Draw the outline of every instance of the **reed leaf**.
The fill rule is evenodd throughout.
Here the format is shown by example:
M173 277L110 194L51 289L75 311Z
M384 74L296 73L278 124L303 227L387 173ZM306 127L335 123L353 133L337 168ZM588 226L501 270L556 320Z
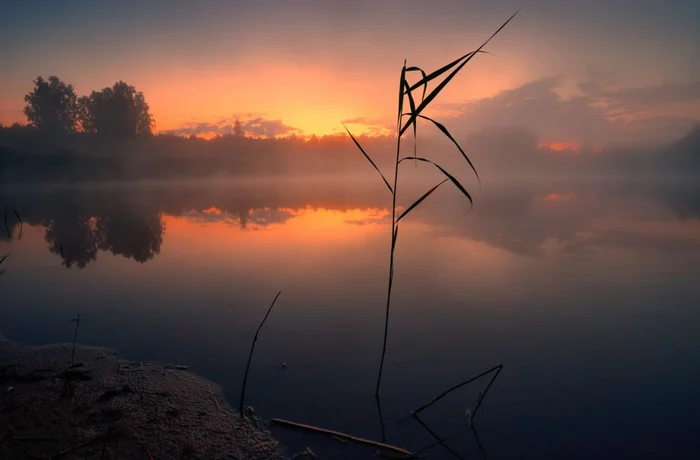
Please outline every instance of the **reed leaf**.
M430 93L421 103L411 115L409 119L399 132L399 136L404 133L409 126L414 123L420 114L437 96L457 74L473 57L481 51L483 47L487 45L519 12L518 10L474 52L470 53L458 67L454 70L434 89Z
M400 163L406 160L413 160L428 163L434 166L444 174L448 178L445 180L450 180L467 198L470 202L470 203L473 208L473 201L471 196L468 192L457 179L442 167L436 163L428 159L419 157L404 157L399 160L399 164Z
M406 84L405 77L407 71L406 66L407 61L405 59L402 69L400 78L399 93L398 109L397 122L397 129L400 129L402 120L403 105L404 95L404 85Z
M0 258L0 264L2 264L9 255L10 254L7 254L1 257Z
M421 81L412 87L408 88L406 92L410 92L415 89L419 86L423 85L423 91L422 95L421 102L425 99L427 88L427 84L428 82L426 74L422 69L416 66L413 66L406 69L406 72L420 72L423 77Z
M440 186L449 180L447 178L429 190L410 206L397 218L395 222L397 223L405 216L423 201L431 194Z
M391 249L392 253L394 252L396 243L397 242L398 232L398 225L395 225L395 227L392 238L392 244Z
M414 157L418 156L417 155L417 123L414 123L413 126L414 149ZM409 105L411 110L411 113L415 112L416 108L415 102L413 98L412 94L410 91L406 93L409 101ZM404 79L404 86L408 88L408 82ZM401 114L400 119L403 114Z
M412 91L416 89L422 85L426 88L428 83L461 62L463 60L473 54L477 53L477 51L473 51L466 54L446 65L426 76L423 71L423 78L411 86L410 89ZM486 51L478 51L481 53L488 54L493 54Z
M458 149L464 158L468 163L475 174L480 184L481 182L478 173L473 164L459 144L449 132L445 126L433 119L427 116L419 115L419 117L427 120L432 122L443 134L451 140Z
M356 139L350 132L346 125L343 124L344 127L357 147L380 175L391 193L394 193L392 188L385 177L377 166L374 162L365 151L360 144Z

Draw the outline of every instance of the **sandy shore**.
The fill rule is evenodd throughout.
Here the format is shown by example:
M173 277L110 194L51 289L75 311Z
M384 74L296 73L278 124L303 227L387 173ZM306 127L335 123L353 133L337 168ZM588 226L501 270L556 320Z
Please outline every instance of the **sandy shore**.
M9 459L283 459L279 445L270 435L233 411L224 399L220 387L179 367L127 361L119 358L114 351L101 348L77 346L72 368L72 344L33 347L10 341L0 335L0 458Z

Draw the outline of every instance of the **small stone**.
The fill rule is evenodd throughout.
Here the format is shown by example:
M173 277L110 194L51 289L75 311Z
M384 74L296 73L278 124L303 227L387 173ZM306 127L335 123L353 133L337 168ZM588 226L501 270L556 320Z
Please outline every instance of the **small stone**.
M14 391L15 389L15 387L11 386L9 387L8 387L6 391L8 392L6 393L10 393Z

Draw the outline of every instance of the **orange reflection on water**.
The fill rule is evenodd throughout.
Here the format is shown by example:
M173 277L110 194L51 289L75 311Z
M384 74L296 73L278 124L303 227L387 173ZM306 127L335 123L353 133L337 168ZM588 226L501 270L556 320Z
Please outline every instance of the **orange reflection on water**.
M548 148L552 150L560 152L567 151L571 151L578 152L581 147L581 143L576 141L560 141L558 142L542 142L538 144L538 148Z
M200 211L189 211L180 216L163 215L170 239L174 234L200 236L205 227L207 236L206 240L220 244L234 237L237 241L243 238L250 242L270 242L281 237L287 240L317 243L321 241L351 241L383 229L388 223L390 212L386 209L371 208L367 209L353 209L341 211L331 209L307 207L298 209L286 208L270 208L248 209L232 212L213 207Z
M567 193L551 193L545 196L544 200L548 202L562 202L574 200L575 196L574 192L569 192Z
M385 248L389 239L386 218L389 214L388 210L374 209L352 209L344 211L308 207L299 209L276 208L248 209L233 212L211 208L207 212L195 211L186 212L181 216L163 215L167 230L161 254L156 262L172 267L187 267L198 261L206 261L205 265L196 264L199 276L210 278L233 274L237 266L245 265L246 276L271 277L270 267L274 267L275 276L292 277L298 282L304 279L313 279L337 272L338 261L354 256L356 261L374 266L373 262L366 262Z

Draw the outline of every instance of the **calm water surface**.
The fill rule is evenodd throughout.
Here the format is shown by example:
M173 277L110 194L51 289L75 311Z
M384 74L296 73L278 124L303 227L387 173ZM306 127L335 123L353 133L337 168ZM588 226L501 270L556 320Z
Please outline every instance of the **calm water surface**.
M498 364L505 366L486 397L476 420L477 434L489 458L694 458L700 448L700 209L700 184L687 181L590 181L574 183L547 181L485 183L476 193L473 211L451 188L439 191L402 223L397 250L393 308L381 403L387 441L414 450L434 441L408 414L444 390ZM6 186L0 196L14 238L0 237L0 254L10 253L0 283L0 331L9 338L34 344L71 341L71 318L81 313L79 342L116 348L127 358L178 363L222 385L229 400L236 403L252 335L278 289L282 294L258 341L246 401L267 418L285 418L380 440L382 433L373 392L381 347L389 251L390 196L373 182L293 180L67 186ZM448 444L462 455L478 454L477 443L464 415L488 385L487 377L454 392L423 413L425 422L440 436L460 435ZM422 193L419 187L410 187L401 198L406 205ZM24 222L21 238L11 209L17 209ZM427 451L431 458L443 458L447 452L439 447Z

